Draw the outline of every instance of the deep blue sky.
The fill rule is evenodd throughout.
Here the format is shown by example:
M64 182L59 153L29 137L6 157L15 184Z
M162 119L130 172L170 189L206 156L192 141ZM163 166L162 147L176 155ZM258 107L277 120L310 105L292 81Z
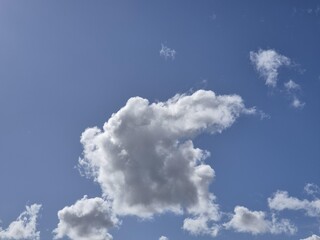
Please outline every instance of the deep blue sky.
M184 1L17 1L1 0L0 5L0 153L0 188L2 192L0 199L0 217L3 229L23 211L26 204L39 203L43 206L38 224L42 239L52 239L51 232L58 223L57 212L65 206L72 204L84 195L91 197L100 196L101 192L99 185L81 176L75 167L83 150L79 141L81 133L88 127L103 125L113 113L118 111L130 97L140 96L151 101L165 101L173 95L203 88L221 94L238 94L244 99L246 106L257 108L271 117L263 120L258 116L243 116L229 129L217 135L204 134L194 141L195 145L212 153L206 162L215 168L216 176L210 188L217 198L217 202L223 211L231 213L236 205L243 205L252 210L268 211L267 198L278 190L284 190L301 199L308 198L302 191L306 183L320 184L320 65L320 12L315 10L320 6L320 1ZM157 239L164 234L172 240L185 239L211 239L210 235L194 237L181 229L184 217L169 214L155 217L152 221L142 221L134 217L123 218L121 228L110 230L115 239ZM249 53L260 49L273 49L292 60L292 66L279 69L279 88L269 89L250 61ZM297 239L319 233L319 217L309 218L299 211L293 212L283 212L300 228L294 236L268 234L255 236L247 233L237 233L231 230L223 230L216 239ZM301 110L290 106L290 96L283 91L282 84L291 78L301 86L300 97L306 104ZM176 51L175 59L165 59L159 55L161 43Z

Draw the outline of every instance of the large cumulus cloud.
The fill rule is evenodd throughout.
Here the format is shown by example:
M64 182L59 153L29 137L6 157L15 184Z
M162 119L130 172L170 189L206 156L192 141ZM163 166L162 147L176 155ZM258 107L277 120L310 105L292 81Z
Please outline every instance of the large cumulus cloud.
M241 113L250 114L255 110L246 108L241 97L237 95L217 95L211 91L199 90L190 95L177 95L165 102L149 103L149 101L140 97L134 97L129 99L124 107L112 115L104 125L102 130L96 127L86 129L81 136L81 142L84 148L83 157L79 161L79 166L101 186L104 196L110 200L114 212L118 215L133 215L144 218L170 211L176 213L189 213L197 219L205 219L206 222L217 221L220 217L218 206L215 202L215 196L208 191L209 185L216 174L210 165L205 164L204 160L209 156L209 152L195 147L191 139L204 132L213 134L218 133L231 126Z

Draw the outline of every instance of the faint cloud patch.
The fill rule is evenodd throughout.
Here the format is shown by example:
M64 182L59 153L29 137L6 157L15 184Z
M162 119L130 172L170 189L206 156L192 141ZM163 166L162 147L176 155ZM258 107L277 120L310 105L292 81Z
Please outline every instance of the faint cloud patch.
M316 17L320 15L320 5L316 5L318 6L315 6L307 8L298 8L294 7L292 10L292 15L295 16L303 16L307 15L312 16L316 16Z
M291 106L295 108L300 108L300 109L304 107L305 105L305 103L300 100L297 95L299 93L297 92L301 90L301 86L292 80L287 81L289 82L284 83L284 87L286 91L291 99Z
M313 183L307 183L305 187L304 186L304 191L309 195L313 196L318 195L320 194L320 187L317 185Z
M217 14L213 13L210 15L210 19L214 21L215 20L217 19Z
M161 44L161 48L159 54L160 52L160 56L165 58L166 59L170 59L174 60L176 55L176 51L175 50L170 48L163 44Z

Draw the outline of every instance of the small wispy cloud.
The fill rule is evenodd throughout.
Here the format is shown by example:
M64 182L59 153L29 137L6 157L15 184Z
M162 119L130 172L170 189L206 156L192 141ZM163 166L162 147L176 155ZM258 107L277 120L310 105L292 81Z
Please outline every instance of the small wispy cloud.
M312 15L316 16L320 15L320 6L318 5L316 6L315 6L308 8L298 8L294 7L292 10L293 16L299 15L302 16L307 15L311 15L312 17Z
M260 49L258 52L251 51L250 54L250 59L259 73L265 80L265 84L270 87L276 87L278 79L278 69L282 66L287 66L291 64L291 60L289 58L278 53L274 50L273 49L265 50Z
M303 102L295 96L294 96L293 100L292 98L291 106L298 109L302 109L305 105L305 102Z
M305 103L300 100L297 95L297 91L301 90L301 86L292 80L287 81L289 82L284 83L284 86L291 99L291 105L292 107L301 109L302 108L305 106Z
M175 50L168 47L163 44L161 44L160 55L160 56L165 58L166 59L170 59L174 60L176 55L176 51Z
M287 81L289 82L284 83L285 89L288 91L299 90L301 88L299 84L298 84L292 80Z
M36 230L38 214L41 208L41 204L34 204L30 206L26 206L26 210L22 213L20 215L16 220L11 223L10 224L7 229L2 229L0 226L0 240L39 240L40 238L40 232Z

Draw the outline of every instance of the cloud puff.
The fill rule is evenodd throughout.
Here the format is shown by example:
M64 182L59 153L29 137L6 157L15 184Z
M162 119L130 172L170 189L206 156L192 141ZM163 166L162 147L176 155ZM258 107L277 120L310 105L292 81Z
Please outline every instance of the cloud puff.
M273 210L281 211L286 209L291 210L304 210L308 216L313 217L320 217L320 199L316 199L312 201L306 200L307 199L301 200L299 199L294 197L290 197L286 191L278 191L270 198L268 198L268 201L270 209L275 209Z
M291 106L295 108L302 109L305 105L305 103L300 100L300 99L295 96L294 96L291 103Z
M288 91L298 90L300 89L300 85L293 81L294 80L289 80L288 82L284 83L285 89Z
M114 114L110 118L104 125L103 131L96 127L86 129L81 136L81 142L84 148L83 158L79 160L80 167L84 169L87 174L100 184L104 195L111 200L113 211L119 215L133 215L144 218L151 217L155 214L160 214L168 211L181 214L186 212L197 217L203 217L210 221L216 221L220 218L218 206L215 202L215 196L207 190L215 175L214 170L203 161L209 156L209 152L194 147L192 139L203 132L218 133L231 126L242 113L254 113L254 110L245 108L242 98L237 95L217 95L211 91L200 90L190 95L177 95L165 102L149 103L149 101L140 97L134 97L129 99L124 107Z
M118 219L113 215L111 211L110 206L104 199L96 197L97 198L88 198L85 195L83 198L77 201L74 205L68 206L59 211L58 214L59 222L57 228L53 231L55 235L54 239L58 239L62 238L66 236L74 240L111 240L112 236L108 233L108 229L109 229L115 226L119 223Z
M195 218L186 218L184 221L183 225L183 229L189 232L194 235L210 235L214 237L218 235L219 230L222 227L216 224L211 224L209 227L210 220L211 219L203 215L200 216Z
M284 86L287 92L291 98L292 99L291 104L294 108L303 108L305 104L305 103L300 100L297 96L296 92L301 89L300 85L293 81L294 80L289 80L288 82L284 83Z
M168 240L170 239L165 236L162 236L158 239L161 240Z
M261 50L261 49L257 52L250 51L250 59L251 61L255 66L257 70L265 80L266 85L270 86L271 87L275 87L277 83L278 71L278 70L281 66L290 65L291 62L290 59L278 53L274 50L271 49L267 50Z
M320 236L314 235L314 234L312 236L302 239L299 240L320 240Z
M3 240L39 240L40 238L40 232L36 230L38 214L42 206L38 204L34 204L30 206L26 206L26 211L20 214L20 215L16 220L11 223L10 224L7 229L4 229L0 228L0 239Z
M317 184L311 183L307 183L304 188L304 191L309 195L313 195L311 196L318 195L320 193L320 189L319 186L315 185Z
M165 58L166 59L171 58L172 60L175 59L176 51L173 49L171 49L163 44L161 44L160 56Z
M286 218L279 221L273 214L271 220L267 220L265 212L259 211L251 211L244 207L240 206L236 206L234 210L235 213L230 221L223 225L228 229L233 229L238 232L245 232L250 233L254 235L266 233L276 234L285 233L289 234L293 234L297 231L296 227L289 222Z

